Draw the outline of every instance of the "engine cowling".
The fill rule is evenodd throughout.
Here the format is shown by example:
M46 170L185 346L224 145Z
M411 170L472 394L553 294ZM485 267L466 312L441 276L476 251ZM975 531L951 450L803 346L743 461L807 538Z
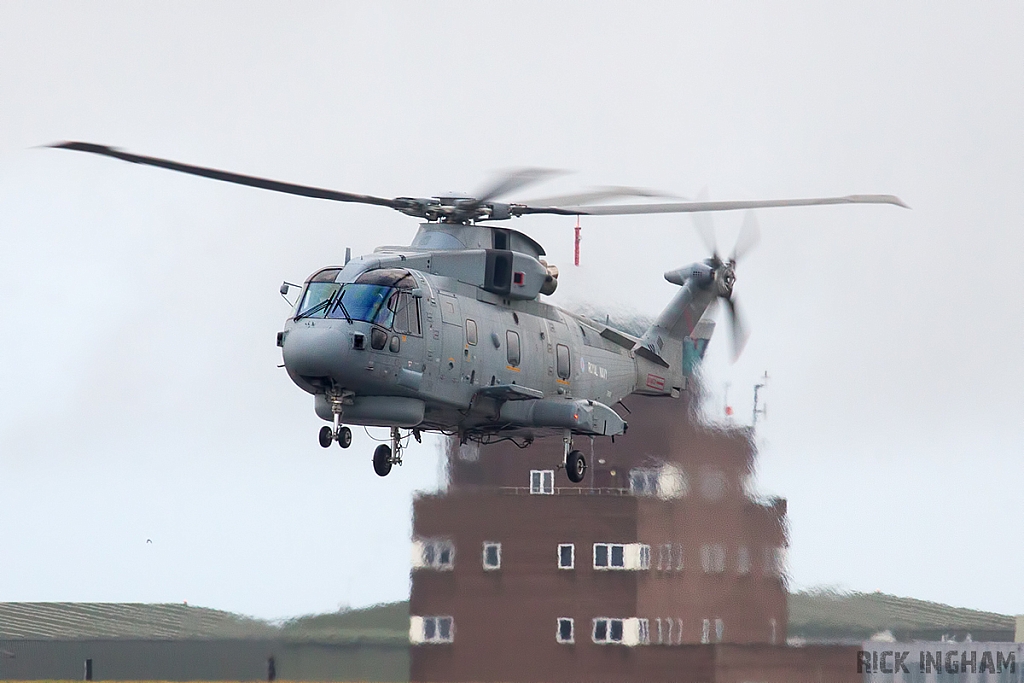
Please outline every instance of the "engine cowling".
M559 272L557 266L549 264L544 260L540 258L540 262L547 272L543 283L540 289L540 294L547 295L553 294L557 288Z

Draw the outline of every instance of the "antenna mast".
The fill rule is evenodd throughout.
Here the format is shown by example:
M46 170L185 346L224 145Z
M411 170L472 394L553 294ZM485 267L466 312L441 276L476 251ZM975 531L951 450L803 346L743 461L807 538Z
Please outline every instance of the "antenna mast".
M759 391L766 386L769 378L767 370L765 372L760 382L754 386L754 396L752 422L752 427L756 427L759 415L766 416L767 412L766 405L759 407Z

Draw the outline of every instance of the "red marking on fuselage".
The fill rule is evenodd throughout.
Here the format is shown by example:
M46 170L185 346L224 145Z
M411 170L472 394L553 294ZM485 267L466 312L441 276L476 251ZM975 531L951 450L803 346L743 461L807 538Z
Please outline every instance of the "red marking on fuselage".
M655 389L660 391L664 390L665 386L665 378L663 377L652 374L648 374L646 384L647 387Z

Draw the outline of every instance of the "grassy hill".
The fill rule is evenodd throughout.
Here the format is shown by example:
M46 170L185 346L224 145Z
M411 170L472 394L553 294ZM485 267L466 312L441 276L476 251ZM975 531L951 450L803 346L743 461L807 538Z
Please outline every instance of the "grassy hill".
M969 634L975 641L1012 641L1014 637L1015 618L1011 616L950 606L942 604L879 593L843 593L827 591L808 591L791 594L789 600L789 636L812 641L863 641L880 632L889 631L898 641L939 640L946 635L962 640Z
M344 611L300 616L276 624L215 610L183 605L91 603L0 603L0 638L26 639L69 638L282 638L287 640L330 643L358 642L394 645L408 643L409 603L404 601ZM947 635L962 641L969 633L973 640L1013 641L1015 618L1011 616L878 593L844 593L824 591L803 591L789 595L789 636L811 642L860 642L887 630L899 641L938 640Z
M407 601L402 601L363 608L330 613L307 615L294 618L282 623L280 627L280 635L290 640L326 641L333 642L343 641L378 642L383 643L408 642L409 632L409 614Z

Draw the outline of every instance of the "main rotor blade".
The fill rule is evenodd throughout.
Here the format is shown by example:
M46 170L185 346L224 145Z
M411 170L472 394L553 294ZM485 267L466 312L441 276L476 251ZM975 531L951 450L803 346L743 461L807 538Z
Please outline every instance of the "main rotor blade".
M523 187L540 182L554 176L567 173L561 170L540 168L522 168L510 171L499 177L474 200L473 205L480 206L492 200L508 194Z
M69 141L48 145L53 148L86 152L110 157L133 163L152 166L226 182L295 195L341 202L349 202L375 205L398 209L404 208L406 204L396 200L366 195L355 194L278 181L176 162L171 160L133 154L114 148L93 143Z
M684 198L642 188L637 188L622 186L604 186L575 194L533 199L520 202L527 205L580 205L587 203L608 200L608 199L633 197L640 198L669 198L684 199Z
M751 252L760 242L760 230L756 215L753 211L748 211L745 216L738 236L731 255L730 260L735 263L742 259L747 254Z
M715 201L627 205L595 205L552 207L517 207L520 214L594 215L635 215L661 213L679 213L721 211L764 208L806 206L845 204L891 204L905 208L910 208L897 197L892 195L850 195L841 197L770 200Z

